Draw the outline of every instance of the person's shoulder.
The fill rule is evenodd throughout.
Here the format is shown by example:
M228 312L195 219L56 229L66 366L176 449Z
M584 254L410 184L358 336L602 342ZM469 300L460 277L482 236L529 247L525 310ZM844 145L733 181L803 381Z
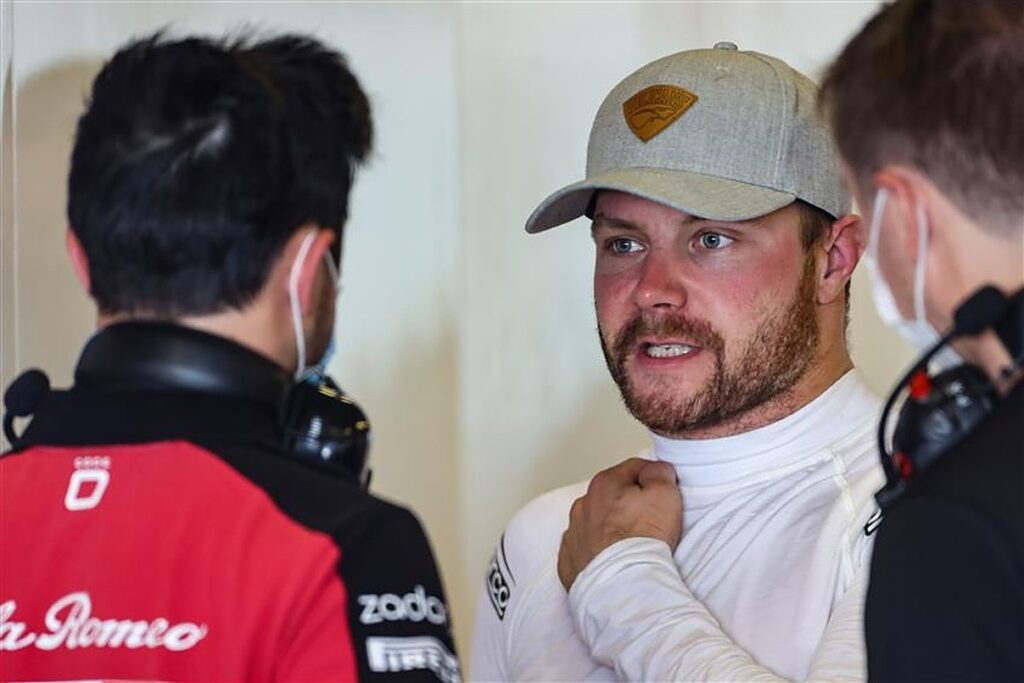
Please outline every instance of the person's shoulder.
M371 533L380 533L383 527L398 535L422 534L422 526L414 512L406 507L377 496L360 486L355 477L309 465L275 449L264 448L245 448L221 446L213 449L270 497L279 508L296 522L312 530L329 534L338 541L350 544Z
M837 384L833 390L837 392L836 401L829 413L829 420L832 442L831 447L848 465L863 468L863 464L870 455L877 463L877 425L883 405L881 398L870 389L858 371L854 369L849 371Z
M1020 655L1020 639L1024 631L1024 566L1020 545L1009 541L986 516L953 500L910 495L899 500L885 515L873 553L865 614L870 673L880 678L904 678L964 680L1020 680L1024 659ZM921 636L906 638L907 633Z
M1024 385L1021 385L994 409L992 414L962 441L954 446L935 463L911 481L905 494L907 499L930 500L969 509L992 524L1015 543L1024 546L1024 507L1021 502L1021 492L1024 484Z
M877 478L882 471L877 449L877 426L883 402L868 386L857 369L851 369L819 397L821 410L815 412L816 443L821 444L828 456L820 461L821 472L829 476L840 475L849 480Z
M301 477L302 491L288 497L288 504L295 512L300 521L312 527L330 534L346 545L371 542L378 546L384 540L390 545L399 545L412 539L425 538L426 534L418 515L410 508L364 489L351 479L323 472L304 472Z
M509 522L509 529L524 527L535 529L539 526L548 524L556 519L560 522L567 522L567 517L564 521L561 516L566 514L574 501L585 493L589 484L589 480L573 483L547 492L538 496L522 506Z
M562 535L568 525L569 511L574 501L585 493L589 482L583 481L558 488L538 496L519 509L510 520L497 544L494 559L513 581L520 583L554 561L557 555Z
M507 614L516 612L532 601L528 597L552 580L557 586L556 563L562 535L568 525L569 511L574 501L585 493L589 482L585 481L554 489L535 498L523 506L510 520L496 545L485 572L484 593L478 606L478 619L475 627L474 666L482 666L485 660L492 663L503 658L488 642L512 620ZM495 671L487 670L486 677L497 676ZM487 609L488 601L493 610Z
M549 555L552 549L556 555L562 534L568 527L569 513L573 503L587 492L592 477L586 480L559 487L538 496L521 507L510 520L505 530L504 539L507 548L532 548ZM653 457L650 452L646 450L634 455L649 460Z
M557 533L558 539L567 526L569 511L574 501L586 493L590 481L581 481L549 491L535 498L523 506L509 521L505 533L506 541L517 546L521 543L532 544L538 539Z
M391 535L390 544L401 544L401 538L408 542L415 541L429 548L425 527L414 510L404 505L361 490L353 496L347 510L341 512L334 521L336 534L350 541L373 541L379 543L381 534Z
M851 370L843 379L843 389L842 400L829 415L830 428L833 432L829 449L831 457L822 461L819 475L827 478L840 477L850 502L857 511L855 516L858 526L875 513L874 494L884 483L884 475L877 447L877 428L882 405L881 399L869 388L857 370Z
M984 562L991 568L1001 564L991 558L1002 558L1017 569L1016 582L1024 568L1024 510L1020 494L1024 484L1024 453L1022 447L1021 409L1024 404L1024 392L1018 389L997 406L990 417L930 467L912 479L903 495L886 514L879 536L878 564L886 566L890 573L926 556L933 545L949 556L943 562L946 573L950 571L950 556L970 558L965 571L977 571L978 557L990 558Z
M878 511L875 494L884 484L885 479L877 447L877 427L882 401L868 386L858 371L853 368L832 387L823 428L827 430L825 455L806 475L818 483L805 499L817 512L840 546L843 557L850 559L841 563L846 582L854 578L852 571L867 565L874 539L873 535Z

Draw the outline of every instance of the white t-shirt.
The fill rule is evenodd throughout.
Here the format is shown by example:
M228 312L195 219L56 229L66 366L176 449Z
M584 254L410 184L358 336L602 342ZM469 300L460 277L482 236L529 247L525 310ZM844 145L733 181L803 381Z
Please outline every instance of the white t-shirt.
M665 542L643 538L625 539L606 549L578 576L568 596L557 577L557 554L572 502L586 491L586 482L549 492L528 504L511 520L490 564L478 604L470 663L470 680L688 680L857 679L866 676L861 614L871 543L863 528L875 511L873 494L884 481L874 444L879 402L852 370L804 408L768 426L737 435L711 440L671 440L653 435L653 458L674 464L683 496L683 537L673 556Z

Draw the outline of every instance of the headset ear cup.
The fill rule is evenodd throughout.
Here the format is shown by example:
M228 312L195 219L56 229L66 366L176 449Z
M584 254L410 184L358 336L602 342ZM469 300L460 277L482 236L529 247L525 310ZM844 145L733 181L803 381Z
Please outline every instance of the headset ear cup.
M938 352L956 338L975 335L992 328L1011 357L1010 365L1002 370L1002 380L1011 377L1024 366L1024 287L1008 298L994 286L985 286L967 298L954 313L954 326L909 369L886 400L879 423L877 439L879 454L887 482L875 497L884 512L906 491L907 481L931 465L968 434L990 414L1000 399L996 384L981 369L969 364L963 364L932 377L927 374L928 363ZM909 393L900 409L889 448L887 444L889 417L900 399Z
M892 438L892 446L895 454L905 459L908 463L896 468L904 480L912 478L935 463L940 457L968 434L990 413L996 402L997 396L991 381L979 368L965 363L930 378L931 390L922 396L908 398L902 406Z
M287 454L305 463L358 483L365 488L368 481L367 469L370 434L370 423L360 407L339 389L330 378L324 377L320 383L301 382L294 385L285 408L283 430L285 440L284 447Z

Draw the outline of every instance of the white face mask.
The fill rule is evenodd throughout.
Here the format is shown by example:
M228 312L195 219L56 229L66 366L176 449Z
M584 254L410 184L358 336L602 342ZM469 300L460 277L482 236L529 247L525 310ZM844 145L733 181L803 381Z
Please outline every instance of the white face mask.
M880 318L885 324L894 329L909 343L920 351L925 351L937 343L942 337L927 320L924 300L928 233L927 218L921 204L917 206L918 245L914 277L914 320L907 320L902 316L878 263L879 234L888 192L882 187L876 195L865 258L871 280L874 303ZM940 350L933 358L933 363L942 368L951 367L962 363L962 359L948 346Z
M288 292L292 318L293 332L296 344L297 360L294 376L295 381L301 380L309 371L318 369L321 373L327 361L327 354L333 352L334 341L333 335L327 351L318 364L312 368L306 366L306 345L302 323L302 313L298 295L298 281L302 266L316 237L316 232L310 232L303 240L289 273ZM325 250L324 258L335 288L336 293L340 292L339 269L330 257L329 251Z

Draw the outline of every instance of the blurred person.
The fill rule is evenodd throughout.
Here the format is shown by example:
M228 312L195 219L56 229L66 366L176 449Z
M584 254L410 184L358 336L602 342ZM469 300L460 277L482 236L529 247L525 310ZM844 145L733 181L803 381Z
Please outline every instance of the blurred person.
M829 131L816 112L817 89L809 79L775 58L719 42L713 49L683 51L648 64L624 79L603 101L590 132L586 179L546 198L526 223L531 234L588 215L595 246L594 295L601 347L626 406L651 432L652 449L582 483L559 489L530 502L510 521L490 564L478 607L471 656L473 680L696 680L847 679L864 677L863 590L871 539L862 528L876 509L872 494L883 478L873 446L878 403L852 366L845 338L849 280L863 250L862 226L850 209Z
M873 680L1024 680L1024 384L1021 380L1024 352L1024 160L1024 4L1018 0L900 0L881 9L846 46L829 71L822 90L822 103L831 120L851 188L870 221L868 257L879 314L925 353L895 389L892 404L902 401L898 420L883 420L880 442L889 478L879 497L885 510L872 560L865 616L869 675Z
M338 410L360 415L329 383L304 381L323 366L332 335L342 237L354 173L372 149L369 101L341 55L307 36L172 40L159 34L125 45L100 70L77 128L69 173L67 247L75 273L97 306L98 329L81 351L70 390L52 391L41 371L27 372L6 391L5 430L14 447L0 459L0 680L111 679L158 680L458 680L445 594L427 538L412 512L368 494L362 464L335 460L337 441L325 440ZM16 434L14 417L32 416L26 431ZM349 430L366 430L365 419L351 422Z

